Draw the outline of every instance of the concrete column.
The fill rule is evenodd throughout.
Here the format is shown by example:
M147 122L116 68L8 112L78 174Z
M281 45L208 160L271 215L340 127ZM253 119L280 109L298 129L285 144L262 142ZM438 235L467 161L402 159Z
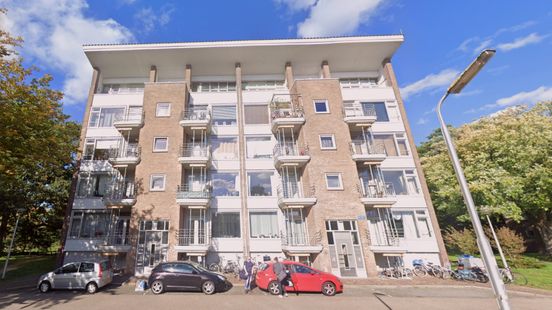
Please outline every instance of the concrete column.
M157 70L156 66L152 65L150 68L149 78L149 82L157 82L158 77Z
M420 160L406 113L393 68L390 59L385 59L382 64L383 68L383 73L387 81L387 84L392 87L398 103L399 110L405 129L409 144L415 164L424 197L426 202L429 215L431 220L434 233L438 246L441 266L444 266L449 263L447 252L443 241L441 232L433 204L432 203L429 191L423 171L420 162Z
M291 62L287 62L285 65L285 78L288 89L292 90L291 89L292 85L293 87L294 79L293 72Z
M331 78L329 65L327 61L323 61L321 65L322 71L322 77L325 78Z
M239 133L238 137L240 166L240 187L241 209L241 222L242 224L241 231L243 243L243 255L248 257L250 252L249 245L249 223L247 203L248 193L248 185L245 164L246 159L244 129L244 113L242 91L242 71L240 63L236 63L235 68L236 89L237 97L237 121Z
M192 75L192 66L189 64L186 65L185 74L185 81L188 87L188 89L191 89Z

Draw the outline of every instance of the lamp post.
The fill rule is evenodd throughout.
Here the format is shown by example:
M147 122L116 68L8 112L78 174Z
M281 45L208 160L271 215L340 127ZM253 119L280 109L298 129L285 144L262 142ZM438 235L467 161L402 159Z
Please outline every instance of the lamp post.
M458 94L476 75L496 52L495 50L484 50L470 65L449 87L446 92L437 105L437 113L445 143L447 147L457 179L460 185L463 197L465 202L476 234L478 246L491 282L492 286L499 308L503 310L509 310L510 306L504 284L500 276L497 263L492 251L490 244L484 233L483 228L472 197L459 160L449 132L442 116L441 109L443 103L450 94Z
M25 209L17 209L16 217L16 221L12 237L8 251L1 278L4 279L8 264L10 258L13 245L16 234L17 229L20 216L19 213L23 211Z

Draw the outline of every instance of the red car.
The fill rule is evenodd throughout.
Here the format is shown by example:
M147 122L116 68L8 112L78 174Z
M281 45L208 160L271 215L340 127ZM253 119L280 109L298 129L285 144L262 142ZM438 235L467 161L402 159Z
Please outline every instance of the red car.
M289 272L291 277L292 286L285 286L287 292L321 292L328 297L343 292L343 285L339 278L335 275L317 270L301 263L290 261L283 261L283 263ZM277 279L272 268L273 263L271 262L261 266L257 272L255 280L258 287L269 292L274 295L280 294L280 290Z

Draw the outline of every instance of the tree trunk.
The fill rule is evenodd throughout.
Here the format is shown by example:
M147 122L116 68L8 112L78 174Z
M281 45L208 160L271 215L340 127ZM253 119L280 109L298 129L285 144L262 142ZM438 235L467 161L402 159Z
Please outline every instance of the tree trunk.
M4 254L4 245L7 234L8 225L10 217L9 210L4 207L5 209L2 210L2 216L0 222L0 254Z
M542 238L545 252L548 255L552 256L552 214L545 214L537 226L540 234Z

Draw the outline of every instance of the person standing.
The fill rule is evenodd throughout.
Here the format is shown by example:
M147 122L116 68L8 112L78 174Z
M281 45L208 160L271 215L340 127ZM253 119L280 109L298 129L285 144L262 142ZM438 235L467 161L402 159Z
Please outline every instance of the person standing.
M285 285L287 285L287 276L286 269L283 263L279 262L278 258L276 256L274 259L274 263L272 267L274 273L278 280L281 295L278 296L281 298L285 296L286 298L288 295L285 289Z
M248 257L244 263L243 267L245 271L246 276L245 289L245 293L248 294L251 289L251 285L254 274L253 270L254 264L251 259L251 257Z

